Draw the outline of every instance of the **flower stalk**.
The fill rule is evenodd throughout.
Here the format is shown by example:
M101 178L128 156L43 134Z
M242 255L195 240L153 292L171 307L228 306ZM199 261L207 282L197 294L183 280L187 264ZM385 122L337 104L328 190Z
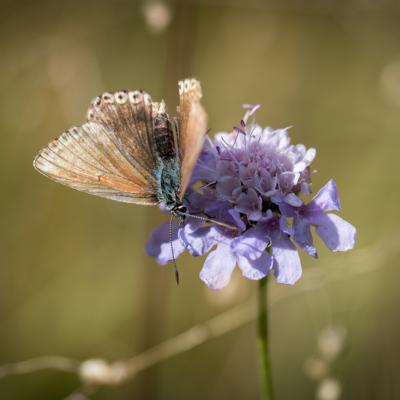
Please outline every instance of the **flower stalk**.
M273 400L273 395L272 376L270 354L269 334L268 321L268 275L259 281L258 302L259 313L258 314L258 334L259 348L260 380L262 393L261 398L264 400Z

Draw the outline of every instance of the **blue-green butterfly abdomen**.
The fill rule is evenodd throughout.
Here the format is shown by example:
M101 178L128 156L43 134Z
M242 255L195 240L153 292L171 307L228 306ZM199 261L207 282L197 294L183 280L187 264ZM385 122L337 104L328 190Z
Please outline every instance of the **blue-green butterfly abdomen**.
M156 167L154 174L156 179L157 191L157 197L160 202L165 204L169 210L173 211L172 210L178 206L182 204L180 200L178 195L180 188L181 177L180 176L180 164L176 158L164 159L158 158Z

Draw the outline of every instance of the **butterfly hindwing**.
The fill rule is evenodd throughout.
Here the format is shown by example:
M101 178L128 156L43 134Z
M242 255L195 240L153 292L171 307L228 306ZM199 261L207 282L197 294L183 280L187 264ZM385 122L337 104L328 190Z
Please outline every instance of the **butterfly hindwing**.
M202 96L202 92L200 82L194 79L187 79L179 82L179 90L180 104L178 108L178 116L179 146L181 162L181 184L179 196L182 199L190 182L190 180L193 170L203 146L207 131L207 115L200 101Z

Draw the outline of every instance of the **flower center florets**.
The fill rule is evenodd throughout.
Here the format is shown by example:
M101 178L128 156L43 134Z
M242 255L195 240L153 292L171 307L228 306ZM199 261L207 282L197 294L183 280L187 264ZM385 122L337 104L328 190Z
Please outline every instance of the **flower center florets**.
M278 205L283 202L296 206L302 204L299 193L309 194L310 175L308 167L315 155L315 149L307 149L301 145L290 145L290 140L286 129L276 130L269 128L264 129L254 124L246 125L245 121L241 121L241 128L235 128L232 133L222 133L217 135L213 144L206 148L199 163L199 177L205 184L209 190L213 191L216 198L227 202L233 206L247 226L266 217L266 211L278 214L279 209Z

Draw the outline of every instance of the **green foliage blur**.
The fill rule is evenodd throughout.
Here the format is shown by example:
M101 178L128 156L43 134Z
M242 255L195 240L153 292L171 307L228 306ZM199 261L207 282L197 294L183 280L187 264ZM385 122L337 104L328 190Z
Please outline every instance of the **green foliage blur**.
M293 287L278 286L272 278L270 319L273 371L277 400L314 399L318 383L307 375L306 362L316 351L319 332L329 326L341 326L347 333L345 350L334 366L334 375L341 387L341 399L400 399L399 245L400 49L400 6L395 0L303 1L255 1L201 0L155 3L130 1L0 1L0 365L45 355L61 355L80 360L100 357L109 360L127 359L255 295L258 283L245 280L237 270L230 286L222 292L211 292L197 277L204 260L184 256L178 259L182 284L176 287L172 266L160 267L144 253L144 245L154 227L169 218L158 209L117 203L80 193L47 180L32 169L32 161L38 150L69 127L83 123L89 101L101 92L122 89L145 89L156 99L165 98L172 115L177 102L177 80L193 76L201 80L212 133L230 130L242 117L241 103L263 104L256 117L259 123L277 128L291 126L292 141L317 148L315 190L333 177L337 182L343 210L341 215L359 229L355 251L344 254L330 254L319 241L319 261L302 254L304 277ZM251 323L146 370L122 385L98 390L91 399L259 399L256 326ZM75 374L48 370L0 379L0 400L64 399L81 385ZM312 284L316 272L321 284Z

